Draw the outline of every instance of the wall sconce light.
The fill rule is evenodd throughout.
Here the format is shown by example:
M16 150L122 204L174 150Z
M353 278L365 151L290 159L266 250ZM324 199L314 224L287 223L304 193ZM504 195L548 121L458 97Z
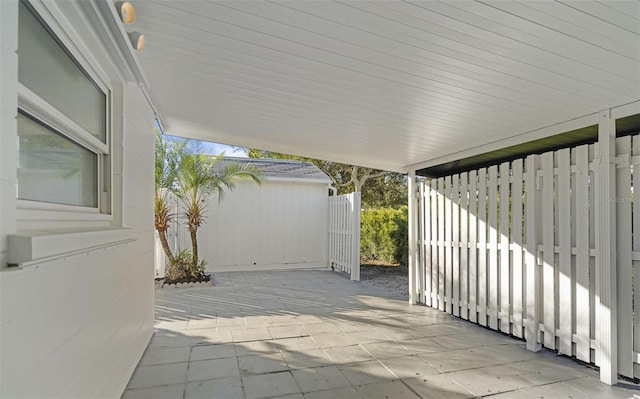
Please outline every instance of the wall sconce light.
M143 34L139 32L129 32L128 35L131 43L134 49L138 51L142 50L144 46L145 42L145 38Z
M121 20L126 24L131 24L135 21L136 17L136 13L134 7L130 2L124 1L119 1L115 3L117 11L120 16Z

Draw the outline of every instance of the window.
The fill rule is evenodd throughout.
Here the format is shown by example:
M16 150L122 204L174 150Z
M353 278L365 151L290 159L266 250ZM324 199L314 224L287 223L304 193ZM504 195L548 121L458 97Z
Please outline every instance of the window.
M21 2L19 10L18 59L19 100L18 125L18 199L24 200L83 207L90 211L101 210L101 194L107 190L105 179L100 178L108 171L109 140L109 89L96 75L87 72L26 2Z

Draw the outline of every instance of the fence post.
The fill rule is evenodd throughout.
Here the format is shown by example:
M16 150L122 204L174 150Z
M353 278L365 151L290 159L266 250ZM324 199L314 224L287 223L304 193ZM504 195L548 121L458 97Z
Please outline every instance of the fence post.
M414 304L418 303L418 298L416 297L417 287L416 280L417 276L416 269L416 221L416 201L415 178L415 170L410 170L408 178L408 258L409 286L409 303Z
M361 201L360 192L355 192L351 194L351 198L352 228L353 228L352 235L352 244L351 248L352 252L351 267L351 280L358 281L360 280L360 223Z
M611 110L600 112L598 130L596 181L596 327L596 341L597 349L596 356L600 370L600 380L609 385L617 384L617 359L618 355L617 340L617 296L616 211L616 187L615 144L616 134L615 121L611 116Z

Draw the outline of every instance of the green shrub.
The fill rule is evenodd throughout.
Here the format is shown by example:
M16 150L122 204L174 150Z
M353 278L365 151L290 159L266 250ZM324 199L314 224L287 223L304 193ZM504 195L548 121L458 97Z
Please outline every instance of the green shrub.
M377 208L365 210L361 212L361 259L364 261L380 261L390 263L398 263L407 264L408 251L407 232L407 206L396 209L392 208Z

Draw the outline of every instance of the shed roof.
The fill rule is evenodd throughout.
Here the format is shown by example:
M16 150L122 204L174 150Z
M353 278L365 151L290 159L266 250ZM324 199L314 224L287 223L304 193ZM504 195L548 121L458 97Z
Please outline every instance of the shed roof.
M331 179L315 165L309 162L294 160L268 159L243 158L235 157L225 157L216 163L217 168L223 167L232 162L236 162L242 165L252 165L268 180L282 180L303 181L323 183L331 183Z

